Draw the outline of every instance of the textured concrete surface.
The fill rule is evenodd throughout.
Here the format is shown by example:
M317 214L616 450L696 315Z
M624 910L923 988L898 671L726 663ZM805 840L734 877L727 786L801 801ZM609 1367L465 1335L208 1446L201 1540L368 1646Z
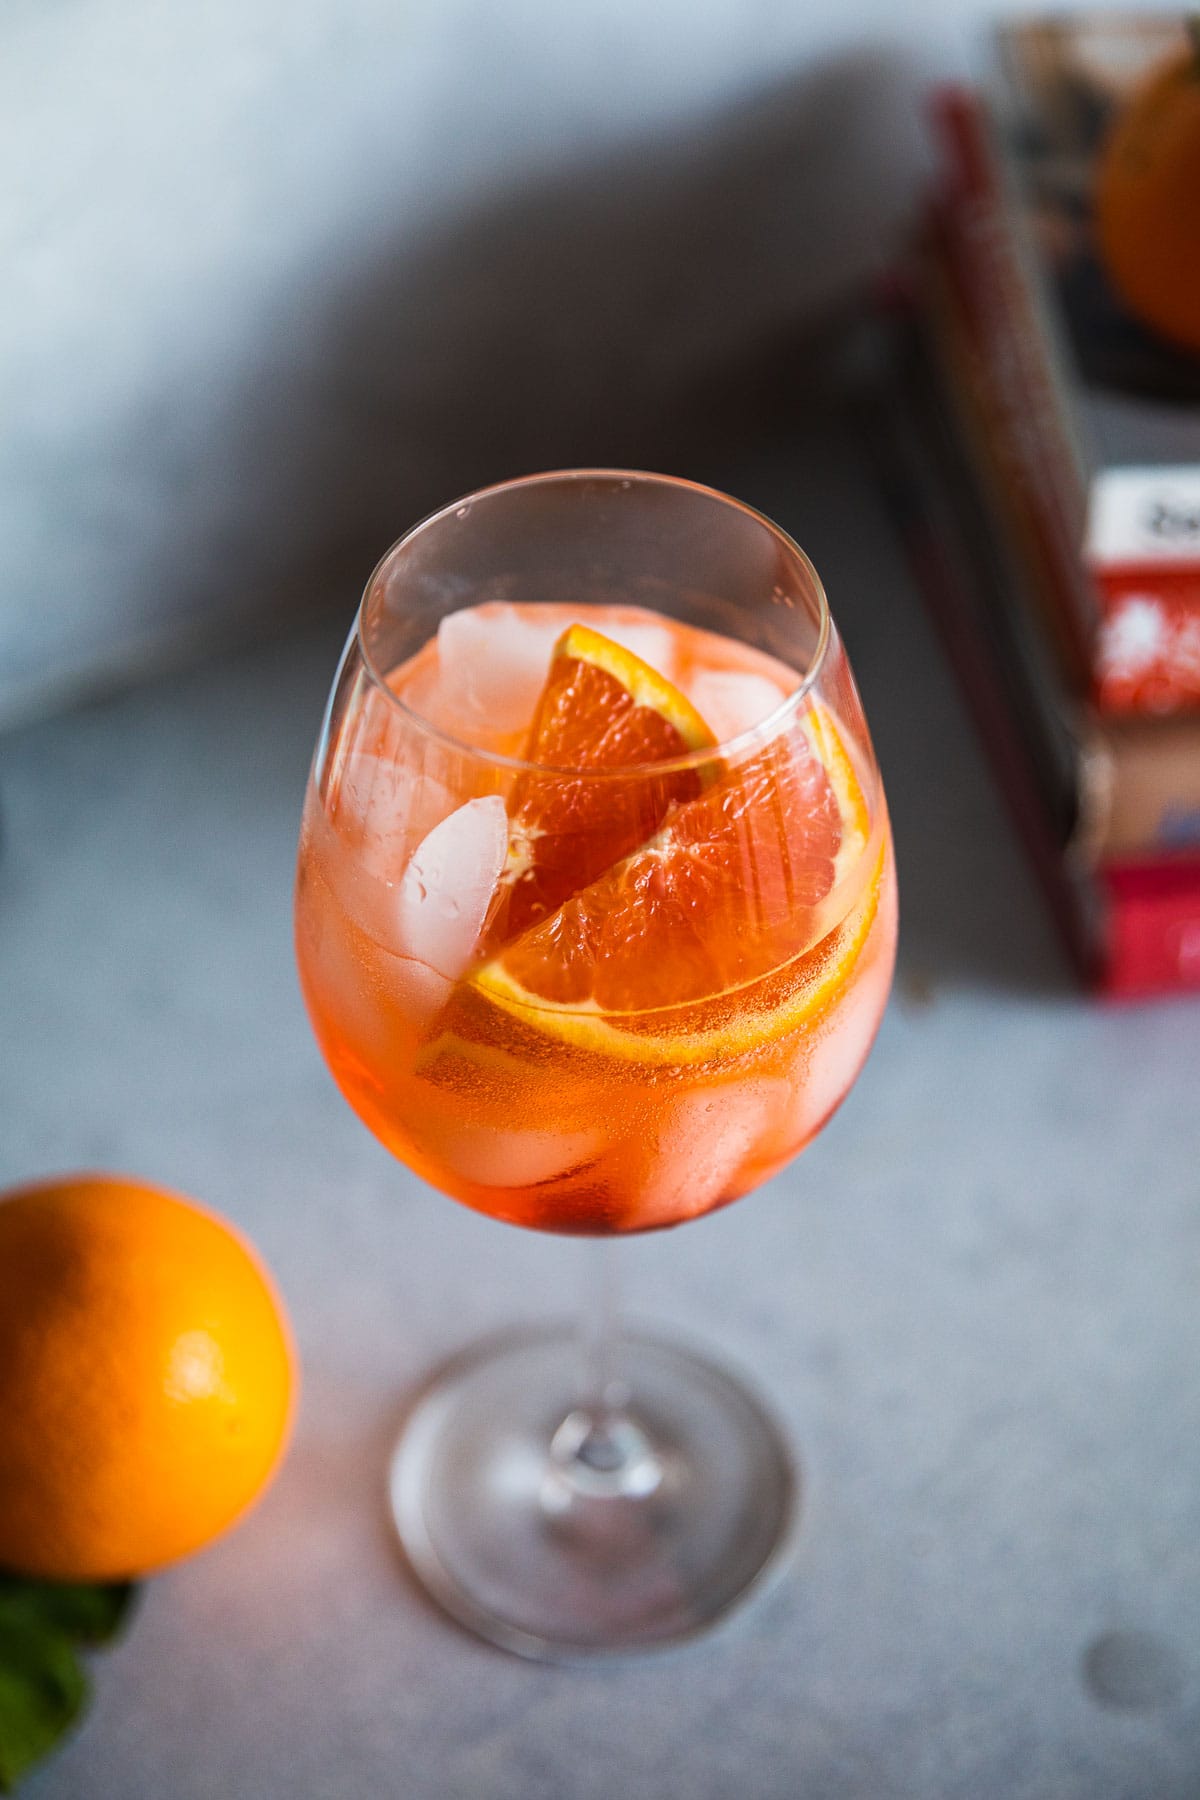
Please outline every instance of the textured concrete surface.
M809 1485L797 1559L782 1585L721 1635L656 1661L586 1672L530 1667L462 1636L412 1588L388 1539L383 1463L404 1397L430 1364L479 1330L574 1303L581 1248L490 1224L424 1188L378 1148L337 1097L307 1031L292 972L290 874L305 765L346 619L8 737L0 761L5 836L0 865L0 1181L87 1163L122 1167L194 1192L247 1227L279 1274L299 1335L307 1381L295 1449L267 1501L228 1541L150 1585L127 1641L95 1662L96 1706L77 1737L27 1785L30 1800L510 1796L530 1800L727 1800L1191 1800L1200 1789L1200 1005L1101 1012L1070 991L893 547L847 444L824 432L808 447L680 469L719 478L791 525L822 566L855 657L893 800L903 898L902 968L882 1035L856 1092L811 1152L765 1190L712 1220L626 1247L631 1309L702 1338L757 1378L799 1445Z

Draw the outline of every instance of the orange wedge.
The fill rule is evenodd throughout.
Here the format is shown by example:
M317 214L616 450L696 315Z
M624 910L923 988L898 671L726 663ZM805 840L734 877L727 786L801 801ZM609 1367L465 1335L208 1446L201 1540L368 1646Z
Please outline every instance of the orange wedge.
M855 872L863 869L870 827L868 806L841 732L828 710L814 704L780 737L674 810L654 834L547 917L504 945L469 978L474 992L535 1031L561 1041L640 1061L691 1061L752 1047L822 1012L848 978L875 917L884 855L852 894Z
M493 944L525 931L654 835L671 809L699 796L705 777L694 767L655 773L654 766L715 745L711 732L686 697L638 656L588 627L576 624L563 633L556 645L525 749L525 760L539 767L520 776L510 800L510 849L489 934Z

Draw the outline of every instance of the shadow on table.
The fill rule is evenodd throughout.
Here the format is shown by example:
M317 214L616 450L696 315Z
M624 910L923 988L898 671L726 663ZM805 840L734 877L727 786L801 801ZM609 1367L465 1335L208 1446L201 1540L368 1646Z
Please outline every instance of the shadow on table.
M253 511L229 542L224 579L234 591L252 570L262 605L278 612L332 589L354 595L379 553L410 521L467 489L544 467L608 464L700 474L715 440L732 429L749 433L770 397L770 353L863 288L890 256L910 217L924 167L915 71L882 46L806 67L721 109L690 115L565 169L547 164L443 220L390 232L378 217L343 248L341 261L312 269L241 388L235 411L216 428L230 476L215 506L233 511L239 491L253 496ZM733 391L748 369L749 386L733 406Z

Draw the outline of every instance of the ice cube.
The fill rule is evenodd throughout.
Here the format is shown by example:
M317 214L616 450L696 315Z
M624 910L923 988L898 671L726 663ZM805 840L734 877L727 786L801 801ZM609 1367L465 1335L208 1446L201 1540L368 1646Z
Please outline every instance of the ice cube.
M720 743L740 735L758 725L781 705L788 691L765 675L744 671L700 669L692 677L688 685L688 696Z
M438 823L421 842L408 863L396 897L397 949L452 982L464 972L475 950L508 849L508 821L503 799L493 795L469 800Z
M674 678L675 660L674 640L668 628L654 623L627 619L623 617L605 619L601 617L594 626L601 634L630 651L670 681Z
M441 780L388 755L362 751L352 754L342 770L337 795L336 822L339 833L350 840L358 870L390 886L400 881L413 850L455 807L456 796Z
M844 995L835 1003L827 1020L808 1040L793 1079L791 1095L783 1114L782 1153L793 1154L819 1132L850 1090L862 1070L886 1006L891 981L895 919L894 884L890 884L882 904L887 914L874 926L875 938L867 947L865 960L851 975Z
M380 1061L388 1054L390 1022L386 1010L380 1007L374 986L365 979L363 943L349 916L335 906L323 907L315 897L297 911L297 945L298 961L305 993L318 1001L321 1013L330 1020L337 1035L365 1062Z
M499 732L515 731L529 722L545 681L555 641L563 628L557 608L545 616L531 617L507 603L491 602L447 615L438 627L438 671L435 689L425 697L425 704L438 712L433 722L453 731L455 721L460 735L475 738L481 726Z
M417 1134L435 1136L437 1155L460 1176L473 1183L504 1188L532 1187L556 1178L596 1158L603 1146L603 1135L597 1131L518 1130L510 1125L475 1126L458 1123L429 1134L429 1121L424 1121Z
M452 981L431 966L414 958L402 956L392 959L389 987L409 1021L419 1026L425 1026L448 1003L453 987Z
M737 1176L752 1158L764 1129L788 1098L788 1083L778 1078L760 1078L710 1085L679 1099L648 1135L637 1177L638 1193L627 1222L638 1227L666 1224L701 1214L735 1191Z

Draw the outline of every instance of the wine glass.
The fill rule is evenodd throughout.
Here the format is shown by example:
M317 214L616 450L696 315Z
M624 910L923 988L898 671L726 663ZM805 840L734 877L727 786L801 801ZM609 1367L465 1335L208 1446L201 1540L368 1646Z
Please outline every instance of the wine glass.
M392 1462L389 1498L412 1569L449 1614L491 1641L533 1658L574 1660L665 1646L714 1624L776 1567L796 1510L798 1480L789 1450L761 1400L708 1357L657 1335L618 1332L610 1240L694 1219L746 1193L783 1167L822 1127L860 1072L885 1006L894 962L897 899L885 802L860 701L817 574L799 548L763 515L713 490L664 476L584 469L536 476L476 492L425 519L389 550L371 576L331 691L306 796L296 891L297 957L304 996L322 1053L350 1106L393 1153L440 1190L493 1217L530 1228L606 1239L584 1327L524 1326L466 1350L431 1379L410 1412Z

